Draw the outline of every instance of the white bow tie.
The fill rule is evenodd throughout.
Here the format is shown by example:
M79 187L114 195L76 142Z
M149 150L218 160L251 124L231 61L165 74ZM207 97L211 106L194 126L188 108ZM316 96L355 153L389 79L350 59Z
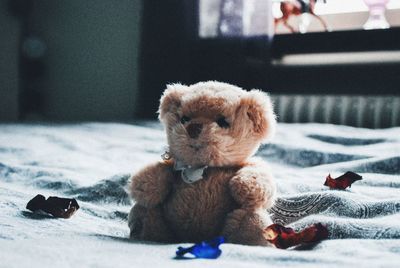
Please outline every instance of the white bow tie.
M196 167L192 167L189 165L185 165L182 161L178 160L176 160L174 166L174 170L181 171L181 177L183 181L190 184L202 179L203 179L203 175L204 171L207 167L208 166Z

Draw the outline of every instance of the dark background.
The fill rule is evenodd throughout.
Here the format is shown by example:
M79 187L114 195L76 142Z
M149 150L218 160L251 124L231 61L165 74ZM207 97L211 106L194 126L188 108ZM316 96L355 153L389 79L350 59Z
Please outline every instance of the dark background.
M196 0L84 0L41 0L0 0L0 120L16 121L31 120L78 121L82 120L125 121L140 118L155 118L159 98L167 83L179 82L189 84L204 80L218 80L235 84L247 89L258 88L277 94L399 95L400 73L400 63L365 63L295 66L273 65L271 59L278 59L287 54L350 51L382 51L400 49L400 35L398 29L325 33L317 33L276 36L271 44L266 36L247 38L214 38L202 39L198 37L198 4Z

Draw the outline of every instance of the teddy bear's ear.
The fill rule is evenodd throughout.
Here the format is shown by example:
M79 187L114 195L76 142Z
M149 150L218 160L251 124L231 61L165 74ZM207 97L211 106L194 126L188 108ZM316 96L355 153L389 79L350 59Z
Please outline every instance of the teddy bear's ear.
M268 94L259 90L251 90L245 94L241 100L239 109L241 114L246 118L252 122L254 132L260 135L263 139L267 139L271 138L274 134L276 125L276 117L274 113L272 103Z
M169 84L171 85L167 85L167 89L164 92L160 100L160 104L158 112L159 114L159 119L163 122L167 115L171 113L175 113L177 109L181 106L181 98L184 93L187 89L187 86L186 86L179 84Z

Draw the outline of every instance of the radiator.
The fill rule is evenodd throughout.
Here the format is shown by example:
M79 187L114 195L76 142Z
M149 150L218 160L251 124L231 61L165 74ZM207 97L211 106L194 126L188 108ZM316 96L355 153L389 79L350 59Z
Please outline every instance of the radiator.
M271 95L279 121L295 123L312 122L337 124L371 128L382 128L400 126L400 96L371 96L337 95Z

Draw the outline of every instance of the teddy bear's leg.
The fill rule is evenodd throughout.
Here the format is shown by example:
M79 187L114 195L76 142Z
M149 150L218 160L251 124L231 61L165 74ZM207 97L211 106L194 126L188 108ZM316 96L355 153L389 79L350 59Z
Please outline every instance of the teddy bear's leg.
M267 213L267 211L261 209L253 211L244 209L237 209L232 212L228 214L222 234L227 240L230 243L250 245L269 246L273 245L267 241L263 235L263 230L273 222Z
M129 214L128 220L128 224L130 229L130 237L133 239L168 243L169 242L174 242L172 233L167 226L163 217L161 208L159 207L147 208L136 203L132 208Z

